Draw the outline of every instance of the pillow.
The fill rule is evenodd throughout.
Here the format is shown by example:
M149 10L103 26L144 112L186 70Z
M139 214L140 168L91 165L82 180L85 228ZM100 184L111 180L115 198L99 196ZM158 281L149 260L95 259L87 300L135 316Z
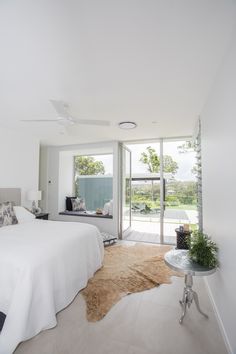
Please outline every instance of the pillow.
M11 202L3 202L5 203L0 203L0 227L16 224L18 223L18 221L13 208L13 203Z
M68 211L72 211L73 209L72 204L72 200L77 198L75 197L66 197L66 210Z
M110 200L110 201L104 204L103 213L103 215L108 215L112 216L113 214L113 200Z
M110 200L109 207L109 215L112 216L113 216L113 200Z
M84 211L86 210L85 205L83 198L77 198L75 199L71 199L72 205L72 210L75 211Z
M25 208L21 206L14 206L13 208L16 216L20 224L23 223L29 222L35 219L35 215L33 214Z
M109 207L110 203L108 202L104 204L103 211L103 215L109 215Z

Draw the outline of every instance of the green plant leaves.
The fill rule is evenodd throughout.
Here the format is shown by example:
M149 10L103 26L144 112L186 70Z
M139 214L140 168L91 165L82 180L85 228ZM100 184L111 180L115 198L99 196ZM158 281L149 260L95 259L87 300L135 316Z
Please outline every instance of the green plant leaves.
M214 268L215 267L219 265L217 257L218 248L215 242L212 241L207 235L200 231L196 230L195 230L192 235L188 242L189 248L189 255L190 259L206 267Z

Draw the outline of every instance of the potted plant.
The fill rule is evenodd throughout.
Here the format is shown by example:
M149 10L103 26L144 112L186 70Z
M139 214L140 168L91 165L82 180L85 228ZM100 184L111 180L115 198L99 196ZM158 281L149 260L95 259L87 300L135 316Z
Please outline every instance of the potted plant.
M193 261L198 263L203 266L211 268L217 267L219 263L218 262L217 256L218 248L215 242L214 242L210 239L208 235L198 230L195 230L192 234L192 236L188 239L189 253L189 258Z

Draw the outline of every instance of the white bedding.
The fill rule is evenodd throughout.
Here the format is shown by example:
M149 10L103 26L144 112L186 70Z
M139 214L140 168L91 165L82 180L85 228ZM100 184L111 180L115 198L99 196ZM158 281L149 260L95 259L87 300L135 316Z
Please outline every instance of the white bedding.
M7 315L0 337L0 354L9 354L13 352L19 342L31 338L42 330L54 327L57 323L55 314L68 305L79 291L86 286L88 280L102 266L103 252L103 243L98 229L92 225L74 222L46 221L37 219L30 222L0 228L0 310Z

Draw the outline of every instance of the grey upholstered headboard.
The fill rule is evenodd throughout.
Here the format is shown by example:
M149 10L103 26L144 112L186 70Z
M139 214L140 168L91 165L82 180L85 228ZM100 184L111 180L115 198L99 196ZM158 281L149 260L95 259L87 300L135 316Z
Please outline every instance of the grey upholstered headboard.
M2 202L11 201L15 203L15 205L21 205L21 189L19 188L0 188L0 203Z

